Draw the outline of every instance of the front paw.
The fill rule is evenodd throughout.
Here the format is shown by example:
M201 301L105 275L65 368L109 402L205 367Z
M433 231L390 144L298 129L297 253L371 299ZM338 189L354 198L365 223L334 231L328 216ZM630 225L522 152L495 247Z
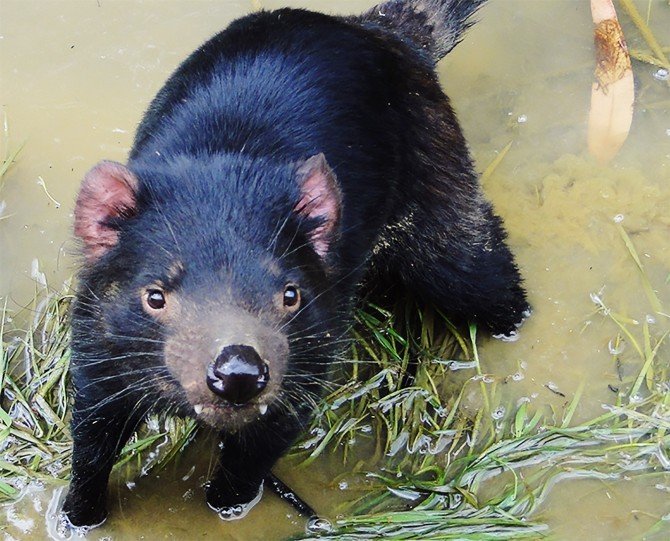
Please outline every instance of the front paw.
M64 540L81 538L85 537L91 529L100 526L106 519L105 506L98 503L95 510L90 506L82 505L85 500L76 497L76 491L70 491L64 499L65 488L58 488L54 493L47 512L47 529L51 538Z
M255 494L247 491L243 494L225 494L211 485L207 489L207 500L208 506L218 514L219 518L226 521L237 520L245 517L252 508L261 500L263 493L263 485L262 481Z
M67 495L61 512L58 519L60 530L60 525L73 531L79 531L79 529L88 529L97 527L104 523L107 517L107 512L104 499L98 498L85 498L77 497L75 493L71 490Z
M526 303L522 303L520 309L511 311L505 313L504 317L496 316L490 321L487 322L487 326L491 332L493 338L501 340L505 342L513 342L519 339L519 333L518 329L523 325L526 319L530 317L531 313L531 307Z
M83 525L77 525L71 520L70 515L63 511L58 514L56 521L56 531L59 537L58 538L64 539L81 538L85 537L91 529L101 526L106 521L106 514L99 522Z

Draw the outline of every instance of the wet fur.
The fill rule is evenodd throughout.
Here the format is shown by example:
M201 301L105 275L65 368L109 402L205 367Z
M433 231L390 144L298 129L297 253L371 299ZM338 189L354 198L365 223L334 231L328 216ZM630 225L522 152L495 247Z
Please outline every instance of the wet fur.
M463 135L434 70L434 62L457 42L470 14L481 2L407 2L420 8L413 17L396 1L381 6L403 14L380 19L373 10L360 18L342 18L290 9L255 14L236 21L196 51L170 78L151 105L139 127L128 166L138 179L135 208L109 223L118 233L118 244L82 270L73 315L72 372L76 397L72 422L74 442L73 476L64 509L73 525L92 525L104 521L107 480L116 454L149 410L166 408L180 414L193 414L192 405L164 362L165 328L142 311L137 291L157 278L192 304L221 298L261 317L270 312L273 295L288 278L300 284L305 296L303 308L285 323L267 323L289 340L289 363L281 392L266 415L221 434L223 445L218 471L210 482L206 498L213 508L251 501L272 466L303 429L328 380L329 373L342 348L358 286L365 277L401 283L460 321L474 321L496 333L513 332L527 306L519 274L506 244L503 226L482 194ZM338 180L343 206L337 233L322 258L309 242L315 225L292 212L301 195L295 181L295 163L323 152ZM452 18L425 18L425 6L449 6Z

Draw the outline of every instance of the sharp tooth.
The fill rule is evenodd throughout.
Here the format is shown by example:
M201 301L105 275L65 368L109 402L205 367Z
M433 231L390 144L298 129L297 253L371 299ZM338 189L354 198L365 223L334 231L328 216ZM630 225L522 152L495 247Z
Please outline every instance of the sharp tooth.
M196 414L198 415L203 411L203 407L205 407L201 404L196 404L198 405L194 405L194 409Z
M259 407L259 411L261 415L263 415L267 412L268 406L267 404L260 404Z

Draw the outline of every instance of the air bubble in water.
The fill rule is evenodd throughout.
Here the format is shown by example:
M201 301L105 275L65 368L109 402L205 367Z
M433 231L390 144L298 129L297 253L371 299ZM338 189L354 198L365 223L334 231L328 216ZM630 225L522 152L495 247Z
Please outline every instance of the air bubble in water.
M654 72L653 75L654 78L661 81L666 81L670 80L670 72L668 69L664 68L660 68Z
M333 531L333 527L331 522L326 519L318 517L311 517L308 522L305 529L307 534L322 534L329 533Z
M157 417L149 417L146 421L146 425L148 430L151 432L156 432L156 433L160 431L159 421Z
M317 428L312 429L310 433L314 436L301 444L301 448L306 449L316 446L326 434L325 430L319 427L315 427Z
M621 354L624 350L625 348L625 344L624 342L620 342L619 344L615 346L612 339L608 343L608 350L611 355L617 355Z
M491 415L493 419L498 420L503 418L505 414L506 409L502 406L500 406L494 410Z
M624 219L624 215L622 214L618 214L613 217L613 221L616 223L621 223Z
M524 404L525 403L530 403L531 401L532 400L528 397L524 397L526 396L519 398L516 403L517 408Z

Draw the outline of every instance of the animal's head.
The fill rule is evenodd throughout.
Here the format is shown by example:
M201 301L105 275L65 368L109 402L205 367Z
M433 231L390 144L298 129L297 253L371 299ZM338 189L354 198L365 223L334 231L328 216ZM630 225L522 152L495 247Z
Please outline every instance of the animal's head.
M85 258L80 299L97 334L82 338L99 344L103 362L128 385L154 390L217 429L235 429L264 414L298 408L311 402L327 372L327 351L335 337L341 300L332 277L337 261L333 248L339 233L342 199L337 180L322 154L296 164L274 165L267 162L227 156L197 160L179 158L155 164L133 163L130 168L114 162L100 162L85 176L75 208L75 234L81 239Z

